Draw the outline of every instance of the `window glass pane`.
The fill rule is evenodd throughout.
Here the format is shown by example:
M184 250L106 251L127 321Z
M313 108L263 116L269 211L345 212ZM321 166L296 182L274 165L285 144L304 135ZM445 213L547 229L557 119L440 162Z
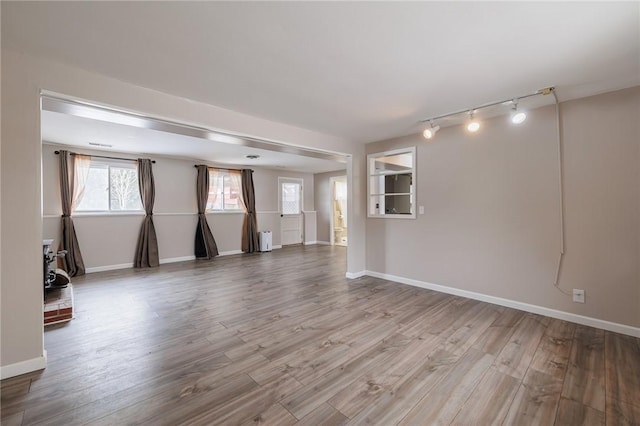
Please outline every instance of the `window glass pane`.
M111 210L116 211L122 211L141 210L142 208L139 191L137 171L132 168L110 167L110 184L111 188L110 195L110 202Z
M410 195L386 195L384 203L384 214L412 214L412 201Z
M229 172L217 169L211 169L209 173L209 191L207 203L207 210L212 211L232 211L243 210L241 199L241 190L240 183L230 177Z
M300 208L300 183L282 183L281 189L282 193L282 214L299 214L301 209Z
M224 178L224 210L239 210L243 208L240 201L240 194L241 188L239 188L237 184L234 184L234 182L226 172Z
M396 214L407 215L413 213L412 200L412 195L378 195L370 197L369 210L369 215L381 215Z
M109 211L109 179L108 166L104 165L94 165L92 164L89 171L83 196L81 201L75 211Z
M223 193L224 175L220 173L214 173L210 172L209 187L209 192L207 206L207 210L223 210L224 204L223 206L224 200Z
M384 176L384 182L385 184L384 189L384 193L411 193L412 181L412 174L397 174L393 175L388 175Z

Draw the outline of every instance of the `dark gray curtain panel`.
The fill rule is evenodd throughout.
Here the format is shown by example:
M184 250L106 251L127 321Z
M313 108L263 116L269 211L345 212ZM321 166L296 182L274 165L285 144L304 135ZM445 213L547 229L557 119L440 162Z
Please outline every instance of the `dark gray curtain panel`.
M255 206L255 196L253 179L252 175L253 171L249 169L242 169L242 194L245 207L245 214L242 233L242 251L249 253L259 251L259 242L257 220Z
M62 237L59 248L68 252L63 259L63 267L69 276L85 275L85 268L82 256L76 235L73 221L71 216L74 190L74 157L67 151L61 150L59 154L60 186L63 216L62 214Z
M195 257L199 259L211 259L219 254L216 243L206 219L206 207L209 191L209 171L207 166L203 165L197 165L197 180L196 185L198 216L198 222L195 235L195 243L194 245Z
M137 163L139 188L142 204L145 210L146 214L142 224L138 239L135 255L134 264L135 268L151 267L155 267L159 265L159 256L157 239L153 219L153 209L155 197L155 187L152 169L152 163L150 159L138 159Z

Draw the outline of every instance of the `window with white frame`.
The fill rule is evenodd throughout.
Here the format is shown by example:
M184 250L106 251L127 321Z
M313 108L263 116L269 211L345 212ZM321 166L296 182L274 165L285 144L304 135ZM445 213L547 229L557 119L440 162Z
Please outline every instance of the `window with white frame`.
M411 147L368 155L368 217L395 218L415 218L415 203L416 147Z
M301 197L302 187L301 183L295 182L281 182L281 214L288 214L299 215L301 212Z
M220 212L228 211L232 212L243 211L243 207L241 197L241 173L222 169L209 168L209 191L207 203L207 211Z
M96 161L92 159L82 198L74 210L78 212L135 212L143 210L139 192L136 162L124 162L105 160Z

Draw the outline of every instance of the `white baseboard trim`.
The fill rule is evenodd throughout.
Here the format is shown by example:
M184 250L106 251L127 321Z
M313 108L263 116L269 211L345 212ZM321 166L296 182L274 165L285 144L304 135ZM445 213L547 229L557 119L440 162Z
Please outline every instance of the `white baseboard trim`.
M318 244L318 242L314 240L315 241L307 241L303 242L303 245L314 245Z
M189 255L191 256L186 256L171 258L160 259L159 262L160 264L164 264L180 262L186 261L195 260L195 255Z
M366 275L368 271L360 271L358 272L353 273L351 272L346 272L345 276L346 276L347 279L355 279L360 278Z
M241 250L233 250L231 251L221 252L220 251L219 256L224 256L241 254L245 253ZM276 249L280 249L283 247L280 245L276 245L278 246L273 245L275 246L272 246L272 250ZM256 251L259 252L261 251Z
M85 271L87 274L92 273L108 271L115 270L133 268L133 263L123 263L125 264L121 264L107 265L87 268L86 267Z
M316 240L316 244L321 245L331 245L331 243L326 241L322 241L318 240L317 242Z
M384 273L367 270L353 275L361 274L383 279L422 288L463 297L490 303L515 309L546 316L583 325L589 326L635 337L640 337L640 328L585 316L540 306L498 297L431 283ZM346 278L350 278L348 272Z
M46 368L47 362L47 352L45 349L42 356L19 362L0 367L0 379L2 380L35 371L41 370Z
M88 274L92 273L108 271L133 268L134 264L132 263L125 263L121 264L108 265L86 268L85 272ZM190 256L186 256L171 258L160 259L159 262L160 264L164 264L194 260L196 256L192 255Z
M133 263L126 263L122 264L107 265L87 268L85 271L87 274L92 273L116 270L133 268ZM159 259L159 264L164 264L194 260L197 258L193 255L189 256L185 256L172 258ZM218 256L227 256L231 255L242 254L242 250L232 250L230 251L220 252ZM274 246L273 245L272 249L280 249L283 247L280 245Z
M227 256L232 255L241 254L244 252L241 250L232 250L230 251L220 252L218 256Z

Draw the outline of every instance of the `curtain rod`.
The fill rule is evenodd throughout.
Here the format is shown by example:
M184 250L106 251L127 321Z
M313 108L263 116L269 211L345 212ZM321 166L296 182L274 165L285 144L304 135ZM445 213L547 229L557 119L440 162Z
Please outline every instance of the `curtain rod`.
M137 161L137 159L133 159L117 157L106 156L94 155L88 155L91 157L116 160L131 161ZM61 152L57 150L53 152L56 154L57 155L61 154L59 153ZM75 156L73 155L78 155L78 154L74 152L70 152L70 155ZM152 163L156 164L156 161L152 159ZM81 154L79 155L83 155L85 154Z
M250 170L253 174L254 170L250 169L240 169L228 168L216 167L205 165L207 168L219 169L217 170L235 171ZM199 165L194 165L195 168L199 167Z

